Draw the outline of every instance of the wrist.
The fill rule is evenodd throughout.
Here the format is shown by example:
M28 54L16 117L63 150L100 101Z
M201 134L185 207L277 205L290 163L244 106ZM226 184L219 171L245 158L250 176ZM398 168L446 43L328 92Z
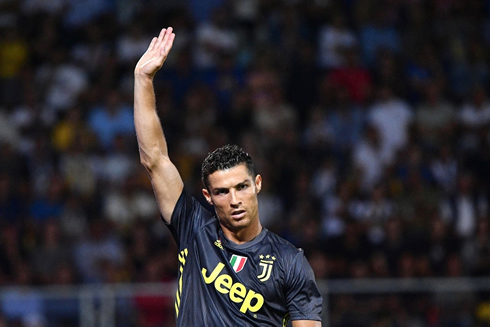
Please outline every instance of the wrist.
M134 75L136 80L143 82L153 82L154 76L154 74L152 75L147 74L143 72L139 72L135 71Z

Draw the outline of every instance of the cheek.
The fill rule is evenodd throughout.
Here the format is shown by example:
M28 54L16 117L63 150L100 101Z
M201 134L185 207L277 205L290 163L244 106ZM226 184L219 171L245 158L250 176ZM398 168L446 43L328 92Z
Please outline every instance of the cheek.
M251 192L246 196L247 202L250 205L257 205L258 201L258 198L256 193L255 192Z
M212 199L215 210L220 210L226 205L226 201L225 197L219 197L219 196Z

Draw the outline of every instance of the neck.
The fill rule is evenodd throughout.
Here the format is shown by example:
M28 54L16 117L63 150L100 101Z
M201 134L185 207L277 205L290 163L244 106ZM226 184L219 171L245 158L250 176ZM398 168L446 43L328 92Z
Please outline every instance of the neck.
M230 230L225 226L221 224L221 226L223 233L227 239L237 244L242 244L251 241L260 234L263 228L259 221L258 223L248 227L236 230Z

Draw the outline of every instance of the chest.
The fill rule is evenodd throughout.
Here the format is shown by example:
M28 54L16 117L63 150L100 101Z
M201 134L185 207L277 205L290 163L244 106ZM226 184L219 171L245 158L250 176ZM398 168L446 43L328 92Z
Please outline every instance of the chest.
M208 237L197 239L192 250L195 254L194 263L199 273L199 277L205 285L208 290L215 290L219 293L226 295L234 302L239 303L250 301L258 305L262 300L266 302L272 301L277 302L284 298L284 271L281 260L280 254L273 245L266 242L260 242L246 248L237 249L226 245L219 238L215 238L210 244Z

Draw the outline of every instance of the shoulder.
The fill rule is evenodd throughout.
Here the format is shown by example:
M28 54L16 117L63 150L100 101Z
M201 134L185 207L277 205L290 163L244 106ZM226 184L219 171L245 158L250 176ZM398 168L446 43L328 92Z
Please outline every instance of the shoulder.
M173 210L170 222L170 225L183 229L188 231L197 230L204 225L211 222L215 221L213 214L209 211L194 197L188 193L184 187L181 193Z
M300 248L298 248L292 243L271 231L267 231L268 233L267 238L273 245L273 246L280 255L282 259L288 261L293 260L299 254L303 255L304 251Z
M209 213L209 212L202 204L202 203L197 200L194 196L189 193L188 192L186 188L184 187L181 192L176 204L176 207L183 207L188 206L192 209L196 210L198 209L203 211L204 212Z

